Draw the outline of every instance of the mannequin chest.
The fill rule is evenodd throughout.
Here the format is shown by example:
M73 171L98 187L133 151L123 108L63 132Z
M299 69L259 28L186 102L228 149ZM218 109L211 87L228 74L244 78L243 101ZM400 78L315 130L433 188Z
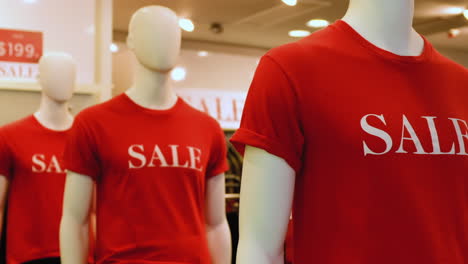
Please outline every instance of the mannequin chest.
M10 146L12 158L11 160L13 169L15 175L29 175L33 176L54 175L58 174L64 176L66 172L65 166L63 163L62 157L65 146L65 137L61 138L47 137L43 138L38 136L33 136L28 138L15 139L10 142Z

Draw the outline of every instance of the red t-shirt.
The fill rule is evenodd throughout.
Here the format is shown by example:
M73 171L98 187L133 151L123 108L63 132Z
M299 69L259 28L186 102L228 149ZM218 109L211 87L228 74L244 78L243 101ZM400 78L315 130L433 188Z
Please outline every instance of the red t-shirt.
M62 156L69 130L61 132L48 129L43 127L32 114L28 117L0 128L0 175L6 176L9 181L9 188L7 222L7 264L15 264L37 259L60 256L59 245L59 227L61 218L63 195L65 180L65 168L62 163Z
M70 139L66 147L65 160L69 170L92 177L96 181L97 189L97 226L96 259L97 263L161 263L210 264L210 255L207 247L204 210L205 206L205 185L208 178L227 171L226 146L223 132L216 121L207 115L191 107L179 98L175 106L168 110L151 110L140 106L132 101L125 93L107 102L84 110L76 118Z
M399 56L372 45L343 21L338 22L297 42L273 49L262 58L248 95L240 128L232 139L240 151L246 144L263 149L284 159L296 172L296 179L293 209L295 264L319 263L324 264L416 264L464 264L468 263L468 133L468 71L461 66L443 57L426 41L423 53L419 56Z

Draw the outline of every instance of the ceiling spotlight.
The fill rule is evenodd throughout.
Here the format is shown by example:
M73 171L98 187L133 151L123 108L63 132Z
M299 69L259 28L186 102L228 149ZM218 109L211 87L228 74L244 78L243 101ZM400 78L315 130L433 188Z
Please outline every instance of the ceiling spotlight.
M29 4L33 4L37 2L37 0L23 0L24 3Z
M461 30L459 29L451 29L450 31L449 29L448 37L450 38L454 38L458 37L461 33Z
M314 28L321 28L326 27L330 24L327 20L319 19L313 19L307 22L307 26Z
M282 0L282 2L289 6L295 6L297 4L297 0Z
M171 77L173 80L177 82L185 80L186 76L186 69L183 67L177 67L173 69L171 73Z
M468 20L468 10L464 10L463 14L466 19Z
M210 54L206 51L200 51L196 54L200 57L205 57L209 55Z
M300 38L301 37L305 37L311 34L311 32L306 30L291 30L293 31L289 31L289 36L292 37Z
M195 27L193 23L190 19L182 18L180 19L179 20L179 26L184 30L189 32L193 32L195 28Z
M450 7L445 9L445 13L451 15L456 15L461 14L463 13L465 9L460 7Z
M119 48L117 44L113 43L111 43L109 48L112 53L115 53L119 51Z

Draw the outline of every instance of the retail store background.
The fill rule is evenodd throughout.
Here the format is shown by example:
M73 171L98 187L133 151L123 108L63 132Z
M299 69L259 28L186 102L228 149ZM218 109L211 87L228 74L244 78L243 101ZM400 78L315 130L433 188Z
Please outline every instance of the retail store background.
M130 16L140 7L151 4L164 5L176 11L180 17L189 18L194 22L195 31L183 33L183 44L180 65L185 68L187 75L185 80L174 83L176 89L197 89L247 91L259 57L272 47L296 40L288 35L289 30L297 29L316 30L306 26L307 20L319 18L333 22L343 15L347 7L347 0L299 0L297 6L287 6L279 0L261 0L257 1L243 0L234 1L224 0L199 0L195 1L169 0L112 0L111 6L113 41L119 49L113 52L113 94L117 94L125 90L131 83L134 62L131 53L124 47ZM416 0L416 8L414 24L416 29L427 37L440 52L468 68L468 20L460 13L468 4L465 0ZM0 125L13 121L36 110L39 102L39 92L12 91L0 89ZM91 94L78 94L72 102L72 112L76 113L86 107L99 102L99 97ZM460 35L455 38L449 38L448 31L455 28L460 30ZM221 33L214 33L213 24L220 24L223 30ZM208 51L208 56L197 56L198 51ZM38 1L27 1L40 6ZM100 0L96 3L110 2L106 0ZM90 71L87 67L78 71ZM48 0L43 2L52 2L57 0ZM99 26L98 19L95 26ZM100 50L96 50L98 57Z
M113 36L112 71L113 95L121 93L132 84L135 60L125 44L128 22L132 13L142 6L153 4L168 6L174 10L182 17L190 18L195 23L195 30L191 32L184 32L179 66L185 69L186 75L182 80L174 81L175 90L190 89L205 89L215 91L247 91L259 59L269 48L297 40L287 35L290 30L301 29L314 30L304 26L309 19L320 18L332 22L341 17L346 9L347 0L299 0L296 7L285 6L280 0L235 0L200 0L194 1L172 0L113 0ZM464 0L416 0L416 12L415 27L428 38L441 53L468 68L468 20L462 17L457 9L468 7L468 2ZM0 126L37 111L40 95L39 91L23 91L12 89L0 89ZM83 109L99 102L100 98L98 94L84 93L77 93L71 103L71 113L76 114ZM234 165L228 175L228 182L232 192L238 192L239 177L241 169L241 160L231 148L230 159ZM228 211L232 209L231 224L236 218L236 201L228 201ZM460 35L455 38L449 38L448 31L454 28L460 29ZM223 33L214 33L213 24L221 24ZM226 131L226 137L230 136L233 131ZM78 72L90 69L78 68ZM4 258L0 258L2 264Z

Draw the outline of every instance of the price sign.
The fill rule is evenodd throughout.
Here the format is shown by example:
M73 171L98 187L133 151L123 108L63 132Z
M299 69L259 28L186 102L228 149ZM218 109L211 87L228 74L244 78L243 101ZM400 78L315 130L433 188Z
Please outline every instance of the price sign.
M37 63L42 55L43 49L43 37L42 32L24 31L0 29L0 61L6 62L25 63Z

